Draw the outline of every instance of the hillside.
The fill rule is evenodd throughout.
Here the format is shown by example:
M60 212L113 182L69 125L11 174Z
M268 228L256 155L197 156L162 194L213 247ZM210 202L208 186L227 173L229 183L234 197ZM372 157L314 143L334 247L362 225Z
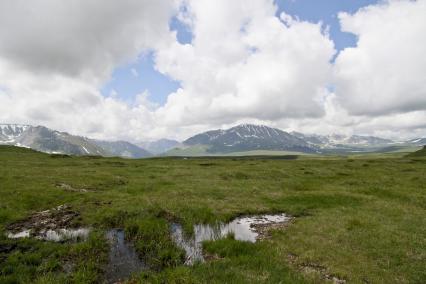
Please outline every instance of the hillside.
M142 158L151 156L152 154L146 150L131 143L124 141L110 141L94 140L90 140L95 144L103 149L107 153L106 156L113 156L129 158Z
M327 135L309 134L305 134L298 132L286 132L282 130L262 125L243 124L227 129L223 129L208 131L193 136L165 154L182 155L182 156L194 153L200 153L200 149L204 149L203 155L233 155L233 153L242 153L254 151L265 151L274 152L279 151L294 152L312 154L349 154L359 152L387 152L392 147L396 146L400 149L412 147L412 143L407 142L401 143L397 143L391 140L373 136L369 136L353 135L349 136L338 134Z
M204 145L208 146L207 153L223 153L240 152L256 150L292 151L308 153L315 153L317 150L315 146L310 145L303 140L279 129L269 127L261 125L244 124L225 130L217 130L205 132L194 136L184 141L183 144L187 146Z
M426 157L426 146L423 147L423 148L415 152L409 154L408 156L411 157Z
M141 146L141 147L154 154L161 154L166 152L180 145L179 141L168 139L159 139L159 140L148 142L142 142L137 144Z
M12 145L22 147L30 148L41 152L74 155L88 155L111 156L118 156L136 158L145 157L151 154L139 147L130 143L121 141L115 142L110 142L95 140L80 136L72 135L68 133L56 131L43 126L20 125L12 124L0 124L0 144Z

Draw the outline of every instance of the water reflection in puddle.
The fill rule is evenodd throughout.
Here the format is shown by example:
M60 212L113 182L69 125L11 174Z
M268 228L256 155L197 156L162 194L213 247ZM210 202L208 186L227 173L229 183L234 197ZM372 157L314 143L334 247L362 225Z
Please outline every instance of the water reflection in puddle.
M37 232L33 233L31 229L15 233L8 232L7 237L12 239L25 238L34 237L37 239L41 240L57 242L66 241L70 241L86 240L90 232L90 229L86 228L71 229L67 229L63 228L64 229L48 230L44 230Z
M107 283L116 283L128 278L134 273L146 269L146 265L141 261L133 245L125 240L125 235L123 230L119 229L114 229L107 232L106 237L110 244L109 262L106 273L106 279Z
M171 230L172 238L178 246L185 250L186 254L186 260L185 264L191 265L198 261L202 262L204 260L202 252L202 241L217 240L233 233L235 239L243 241L256 242L259 234L256 230L256 226L267 226L269 225L287 222L292 218L284 214L278 214L276 215L265 215L242 217L237 218L227 224L221 223L214 225L209 225L199 224L194 226L194 235L189 238L186 237L180 224L172 223Z

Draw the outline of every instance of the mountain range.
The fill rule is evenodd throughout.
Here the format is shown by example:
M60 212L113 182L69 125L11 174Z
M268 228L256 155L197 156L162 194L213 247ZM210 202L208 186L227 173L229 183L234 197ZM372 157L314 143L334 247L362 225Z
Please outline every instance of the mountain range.
M208 145L207 153L225 153L258 150L292 151L299 152L313 153L318 152L316 148L300 138L278 129L261 125L244 124L225 130L215 130L202 133L194 136L184 141L183 144L188 146L201 145Z
M38 126L11 124L0 124L0 144L5 144L31 148L42 152L58 154L114 156L130 158L142 158L155 155L170 156L200 156L204 155L269 154L274 153L281 154L290 152L295 153L322 154L364 152L383 152L404 149L409 147L413 149L426 144L426 138L420 138L399 142L378 137L357 135L347 136L338 134L328 135L306 134L298 132L286 132L282 130L262 125L243 124L227 129L219 129L200 133L189 138L181 143L175 140L165 139L149 142L142 142L135 144L125 141L108 141L92 139L50 129L43 126Z
M160 140L148 142L143 142L137 143L137 144L151 153L158 155L166 152L173 148L178 147L181 143L175 140L167 139L160 139Z
M65 132L60 132L42 126L20 125L12 124L0 124L0 144L5 144L31 148L35 150L48 153L59 154L84 155L117 156L129 158L140 158L150 156L149 152L131 143L123 141L103 141L91 139L85 137L72 135Z
M422 138L399 142L378 137L370 136L353 135L349 136L338 134L327 135L309 134L305 134L298 132L286 132L279 129L261 125L243 124L224 130L213 130L198 134L182 142L180 147L173 149L165 154L170 155L227 155L238 154L242 155L257 154L283 154L287 152L326 154L341 153L372 152L386 152L417 147L426 144L426 138Z

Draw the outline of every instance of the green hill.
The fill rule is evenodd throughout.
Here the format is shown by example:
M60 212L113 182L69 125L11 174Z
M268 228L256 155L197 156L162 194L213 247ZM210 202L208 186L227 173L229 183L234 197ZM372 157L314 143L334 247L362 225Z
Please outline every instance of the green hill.
M406 156L411 157L426 157L426 146L423 147L423 148L415 152L411 153L408 155Z

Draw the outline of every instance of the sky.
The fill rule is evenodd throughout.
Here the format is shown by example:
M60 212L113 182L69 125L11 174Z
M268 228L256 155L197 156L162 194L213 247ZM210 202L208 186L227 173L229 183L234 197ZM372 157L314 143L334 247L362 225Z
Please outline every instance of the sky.
M340 133L345 134L374 135L388 138L401 139L426 136L426 36L426 0L230 0L81 0L67 1L45 0L0 0L0 123L16 123L42 125L74 134L109 140L121 139L136 142L167 138L181 140L202 131L233 126L240 123L264 124L290 131L324 134Z

